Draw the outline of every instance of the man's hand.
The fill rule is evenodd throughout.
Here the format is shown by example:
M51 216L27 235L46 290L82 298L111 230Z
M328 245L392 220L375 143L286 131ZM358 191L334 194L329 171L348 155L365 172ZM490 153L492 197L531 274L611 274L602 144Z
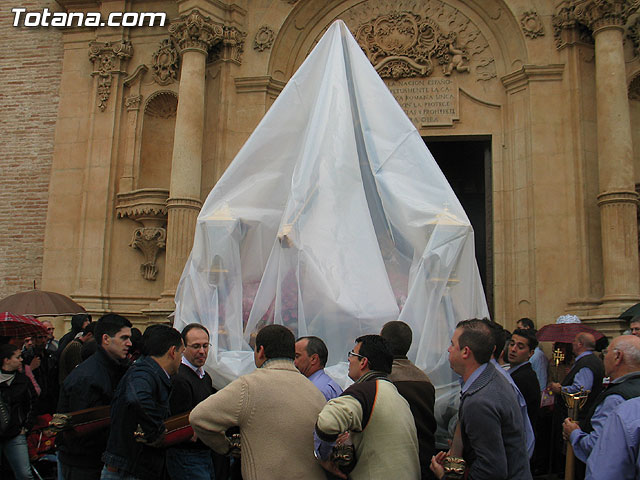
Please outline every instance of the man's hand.
M549 389L556 395L561 393L561 387L560 383L556 382L551 382L549 385Z
M438 479L442 479L445 474L444 466L443 466L445 458L447 457L447 452L439 452L434 456L432 457L431 462L430 469L435 475Z
M563 423L562 425L563 433L563 438L568 441L572 432L575 430L580 429L579 424L575 422L569 418L566 418Z

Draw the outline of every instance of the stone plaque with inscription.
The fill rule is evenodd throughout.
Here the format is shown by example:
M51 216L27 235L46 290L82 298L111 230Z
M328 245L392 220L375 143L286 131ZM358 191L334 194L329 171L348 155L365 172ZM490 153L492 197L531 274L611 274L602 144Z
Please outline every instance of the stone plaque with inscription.
M386 78L385 83L405 112L417 128L432 126L452 126L454 121L459 119L459 92L457 82L455 78L449 76L445 77L407 78L394 80Z

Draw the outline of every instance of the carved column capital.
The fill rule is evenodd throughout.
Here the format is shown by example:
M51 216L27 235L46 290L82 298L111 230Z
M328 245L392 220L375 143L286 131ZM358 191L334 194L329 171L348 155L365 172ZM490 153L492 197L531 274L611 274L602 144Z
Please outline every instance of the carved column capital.
M640 0L576 0L571 3L576 20L585 25L594 31L608 27L617 27L622 29L630 15L631 15L640 8Z
M142 97L141 95L133 95L125 98L125 105L127 109L127 111L138 111L141 103Z
M206 55L211 47L224 40L224 30L223 25L212 21L210 17L205 17L197 10L193 10L191 13L178 19L169 26L169 31L172 39L181 54L185 51L192 50L199 51Z
M94 67L92 75L98 77L98 84L97 93L99 101L98 105L101 111L104 111L111 92L112 79L114 75L126 73L125 68L126 63L131 57L133 53L133 47L130 41L124 40L113 42L91 42L89 45L89 60L93 63Z

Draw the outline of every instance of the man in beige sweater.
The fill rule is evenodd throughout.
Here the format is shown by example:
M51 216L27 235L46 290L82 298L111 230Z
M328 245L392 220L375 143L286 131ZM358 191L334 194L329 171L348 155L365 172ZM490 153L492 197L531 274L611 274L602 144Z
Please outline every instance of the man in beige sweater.
M298 479L323 480L325 475L314 457L313 431L316 419L325 402L324 395L294 366L295 348L295 337L286 327L278 325L268 325L257 333L254 357L257 370L239 378L195 407L190 415L190 422L198 438L218 453L226 454L231 447L225 433L228 428L236 426L240 428L241 444L241 469L244 480Z

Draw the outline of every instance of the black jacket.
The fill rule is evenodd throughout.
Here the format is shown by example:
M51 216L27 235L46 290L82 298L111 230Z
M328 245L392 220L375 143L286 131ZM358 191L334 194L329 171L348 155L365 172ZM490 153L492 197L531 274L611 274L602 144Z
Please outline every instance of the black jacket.
M29 378L21 372L16 372L15 376L10 386L6 382L0 383L0 394L4 402L8 405L10 413L10 420L9 425L5 432L0 435L0 441L8 440L17 436L23 427L28 430L33 426L34 420L32 413L35 400L37 396L32 384Z
M526 402L529 419L534 429L536 424L541 402L541 394L539 382L535 372L532 367L531 363L527 362L521 366L509 371L514 382L522 394Z
M105 464L143 480L157 480L163 477L165 458L165 448L157 448L135 440L134 433L140 425L147 443L153 443L161 437L165 430L164 420L169 417L169 397L171 389L171 381L167 374L152 357L145 357L138 360L129 370L122 379L115 394L111 409L111 429L106 451L103 458Z
M110 405L118 384L125 372L127 367L125 363L120 363L110 358L101 346L96 353L72 370L65 380L61 388L58 405L58 413L65 413L100 406ZM79 438L75 437L70 433L63 436L62 443L59 447L61 461L68 465L90 467L100 466L102 462L101 457L106 447L109 431L107 429Z

